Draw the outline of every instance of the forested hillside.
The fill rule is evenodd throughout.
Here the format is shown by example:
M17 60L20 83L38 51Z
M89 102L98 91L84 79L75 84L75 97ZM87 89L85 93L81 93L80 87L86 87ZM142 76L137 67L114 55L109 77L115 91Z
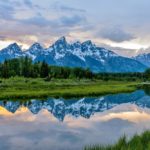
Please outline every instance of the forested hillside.
M125 80L130 81L141 80L145 81L149 79L150 79L150 69L143 73L136 73L138 72L132 73L94 73L92 72L87 68L88 69L76 68L63 67L57 66L53 66L49 65L45 62L46 61L33 63L32 59L31 59L28 57L21 57L23 58L18 58L9 60L5 60L3 64L2 62L0 65L0 77L3 78L8 78L18 76L24 77L39 78L47 78L45 79L50 80L53 78L58 78L62 79L75 78L82 79L80 78L95 79L99 79L107 81L108 80Z

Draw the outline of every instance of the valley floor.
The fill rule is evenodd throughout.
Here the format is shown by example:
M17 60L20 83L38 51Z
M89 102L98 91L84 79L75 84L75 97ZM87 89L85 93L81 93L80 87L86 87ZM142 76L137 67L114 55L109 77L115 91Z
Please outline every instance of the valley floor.
M92 96L96 96L108 94L113 94L123 92L131 92L137 89L138 82L117 81L108 81L92 80L94 81L88 80L84 80L66 79L55 79L51 81L44 81L44 79L19 78L15 78L5 79L1 79L0 82L0 99L23 99L34 98L55 97L62 97L66 98L75 97Z

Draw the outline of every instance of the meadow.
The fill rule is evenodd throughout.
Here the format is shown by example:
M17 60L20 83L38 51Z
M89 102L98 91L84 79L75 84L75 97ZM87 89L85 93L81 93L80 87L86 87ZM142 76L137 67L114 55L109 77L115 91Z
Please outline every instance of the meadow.
M97 96L109 94L114 94L122 92L131 92L137 89L137 84L138 86L139 82L117 81L103 81L99 80L81 79L82 80L74 79L53 79L50 81L45 81L44 79L40 78L32 78L16 77L12 77L8 79L0 79L0 99L23 99L34 98L55 97L62 97L67 98L74 97L93 96Z

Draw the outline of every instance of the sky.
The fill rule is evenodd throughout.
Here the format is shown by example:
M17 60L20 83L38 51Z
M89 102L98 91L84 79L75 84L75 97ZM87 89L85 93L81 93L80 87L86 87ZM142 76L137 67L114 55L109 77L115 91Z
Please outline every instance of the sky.
M41 43L44 47L48 47L59 38L62 36L66 37L67 41L73 42L78 40L82 42L88 40L92 40L96 45L108 48L112 50L121 55L130 57L142 53L146 53L150 52L150 10L149 8L150 4L150 0L62 0L4 0L0 0L0 49L4 48L11 43L16 42L21 45L23 49L26 49L35 42Z

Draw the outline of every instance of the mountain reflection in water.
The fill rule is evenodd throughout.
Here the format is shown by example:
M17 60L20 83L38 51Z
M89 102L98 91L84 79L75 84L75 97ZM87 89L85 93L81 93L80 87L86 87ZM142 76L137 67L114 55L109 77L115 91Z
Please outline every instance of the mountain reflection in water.
M19 108L24 107L28 108L33 114L37 114L42 110L44 109L49 111L56 118L61 121L63 121L65 117L65 116L70 115L76 118L80 117L80 116L88 119L93 115L96 113L105 111L110 109L120 104L127 103L131 103L141 107L150 107L150 97L146 95L145 95L144 91L140 90L129 94L124 94L110 95L102 97L96 98L92 98L72 99L68 100L60 99L54 99L50 98L46 100L33 100L25 102L24 103L20 101L0 101L0 106L1 106L6 109L10 112L15 113Z
M35 150L82 150L85 145L106 144L112 144L125 134L129 137L133 136L136 133L140 133L144 131L150 129L150 97L144 91L140 90L129 94L122 94L110 95L97 98L86 98L65 100L63 99L54 99L50 98L46 100L32 100L24 102L22 101L0 101L0 149L11 150L26 150L30 149Z

